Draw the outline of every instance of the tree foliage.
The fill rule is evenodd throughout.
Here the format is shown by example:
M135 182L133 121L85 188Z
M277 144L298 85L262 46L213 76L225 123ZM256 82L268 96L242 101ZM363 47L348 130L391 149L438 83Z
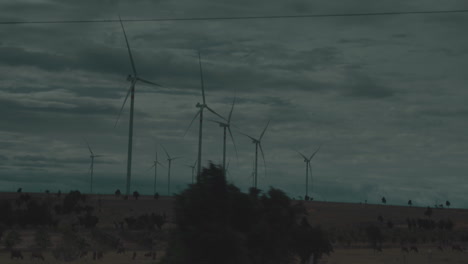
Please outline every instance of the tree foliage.
M165 263L222 263L230 264L239 263L251 264L264 263L289 263L293 258L298 257L304 259L310 257L312 253L318 258L324 253L328 253L332 251L331 245L323 232L318 228L313 228L304 221L299 221L306 211L300 204L294 206L282 190L271 188L266 194L261 194L260 190L252 188L248 194L242 192L235 186L226 182L222 168L211 163L208 168L204 168L196 183L191 186L176 197L175 212L177 228L172 235L165 259Z

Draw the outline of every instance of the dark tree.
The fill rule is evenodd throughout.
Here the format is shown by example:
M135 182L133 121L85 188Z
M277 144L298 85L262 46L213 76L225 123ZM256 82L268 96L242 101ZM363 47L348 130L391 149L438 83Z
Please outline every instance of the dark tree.
M383 219L382 215L379 215L377 219L379 222L383 223L384 221L384 217Z
M155 193L153 198L156 200L158 200L160 196L159 193Z
M17 193L21 193L22 192L22 188L18 188L17 191Z
M392 229L394 226L393 222L389 220L388 222L387 220L387 227L390 229Z
M138 191L134 191L133 194L133 198L134 196L135 200L139 200L138 199L140 195Z
M58 197L60 198L61 196L61 191L59 190L58 189L57 196Z
M333 250L332 246L324 231L319 227L311 227L306 218L303 218L300 225L295 228L294 239L294 251L300 259L302 264L306 263L312 258L314 263L318 263L319 259L325 254L329 255Z
M304 223L300 225L298 220L304 215L305 209L300 205L293 205L290 199L280 190L272 188L263 195L259 189L251 188L248 194L242 193L235 185L227 184L221 167L211 164L208 168L204 168L198 179L197 183L190 186L180 194L176 196L175 209L175 216L177 228L173 231L163 263L180 264L178 263L209 264L213 263L234 264L240 263L257 264L269 263L274 264L290 263L295 256L306 259L314 253L314 258L331 252L331 245L323 232Z
M445 203L447 207L450 207L451 204L450 201L447 200Z
M408 203L409 206L412 206L412 200L409 200Z
M432 208L431 208L428 206L424 213L425 216L431 217L432 215Z
M119 197L121 194L120 188L119 190L118 188L115 192L115 196Z
M374 250L377 250L381 248L383 240L383 236L381 231L379 227L372 225L371 225L366 228L366 232L371 246Z
M387 204L385 203L387 202L385 197L381 197L383 198L381 200L383 204Z

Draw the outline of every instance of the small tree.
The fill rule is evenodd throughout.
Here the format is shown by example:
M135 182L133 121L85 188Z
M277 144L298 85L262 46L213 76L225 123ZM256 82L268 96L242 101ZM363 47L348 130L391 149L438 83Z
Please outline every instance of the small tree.
M160 196L159 193L155 193L154 195L154 199L157 200L158 200Z
M428 206L425 212L424 213L425 216L431 217L432 215L432 209Z
M408 203L409 206L412 206L412 200L409 200Z
M447 207L450 207L451 204L450 201L447 200L445 204L446 204Z
M383 196L381 200L383 204L386 204L386 198L384 197Z
M18 188L17 191L17 193L21 193L22 192L22 188Z
M121 194L120 188L119 190L118 188L115 192L115 196L119 197Z
M10 230L12 231L8 232L4 239L4 244L6 249L11 249L15 246L22 241L22 240L19 233L15 230Z
M366 232L370 243L372 248L375 250L381 248L383 237L382 233L379 227L372 225L371 225L366 228Z
M133 194L133 198L134 196L135 200L139 200L138 199L140 195L138 191L134 191Z
M52 244L51 242L49 233L44 229L40 229L36 231L34 239L35 239L35 243L39 248L44 249L45 249L51 246Z

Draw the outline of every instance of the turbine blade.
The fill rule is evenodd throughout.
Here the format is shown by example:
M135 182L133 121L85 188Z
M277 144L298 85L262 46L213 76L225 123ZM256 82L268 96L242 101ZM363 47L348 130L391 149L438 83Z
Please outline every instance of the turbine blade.
M183 158L182 156L178 156L171 159L172 160Z
M258 140L246 134L239 131L237 132L240 133L240 134L245 136L249 138L254 141L256 141Z
M119 120L124 107L126 102L127 101L132 89L133 89L134 85L133 81L128 91L121 108L120 110L115 124L114 127L115 128Z
M198 162L198 159L196 159L194 165L193 164L194 168L197 164Z
M202 108L199 110L198 111L194 117L191 121L188 127L185 132L183 137L185 137L191 126L195 120L200 114L200 113L202 110Z
M130 59L133 72L135 78L137 75L137 74L133 58L129 44L127 37L122 20L121 19L119 14L119 19L124 35L128 51Z
M228 125L226 123L220 122L216 120L210 119L205 119L208 121L222 125Z
M230 124L231 119L233 111L235 105L236 97L234 97L230 112L228 118L228 124Z
M163 149L165 152L168 158L169 160L170 158L170 157L167 151L163 145L161 144L160 144Z
M85 138L83 138L86 143L91 154L92 155L94 156L94 153L92 151L88 142Z
M227 126L228 130L230 136L235 150L237 162L238 160L238 153L235 141L231 130L229 126L228 127Z
M158 161L157 160L157 164L161 165L162 167L166 168L166 166L161 163Z
M104 157L104 155L94 155L95 159L97 157Z
M211 112L222 119L223 120L227 120L208 106L206 104L206 108Z
M311 160L316 154L320 149L321 147L321 145L319 145L318 149L312 154L309 160Z
M295 150L298 154L302 156L305 160L308 160L306 156L300 152L296 150Z
M206 104L204 88L203 69L202 71L201 57L200 52L201 51L198 51L199 63L200 74L201 82L202 96L203 100L203 104Z
M154 163L152 166L147 169L150 170L155 167Z
M141 81L141 82L155 86L161 87L163 86L154 82L149 81L141 78L137 77L137 80Z
M267 124L264 129L259 139L260 142L264 134L267 129L270 122L270 119L267 123Z

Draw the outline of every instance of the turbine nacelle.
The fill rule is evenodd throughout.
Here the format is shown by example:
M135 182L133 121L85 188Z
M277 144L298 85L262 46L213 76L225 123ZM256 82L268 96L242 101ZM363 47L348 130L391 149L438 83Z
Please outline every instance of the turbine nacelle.
M197 108L202 108L206 107L206 104L202 104L198 103L196 105Z

